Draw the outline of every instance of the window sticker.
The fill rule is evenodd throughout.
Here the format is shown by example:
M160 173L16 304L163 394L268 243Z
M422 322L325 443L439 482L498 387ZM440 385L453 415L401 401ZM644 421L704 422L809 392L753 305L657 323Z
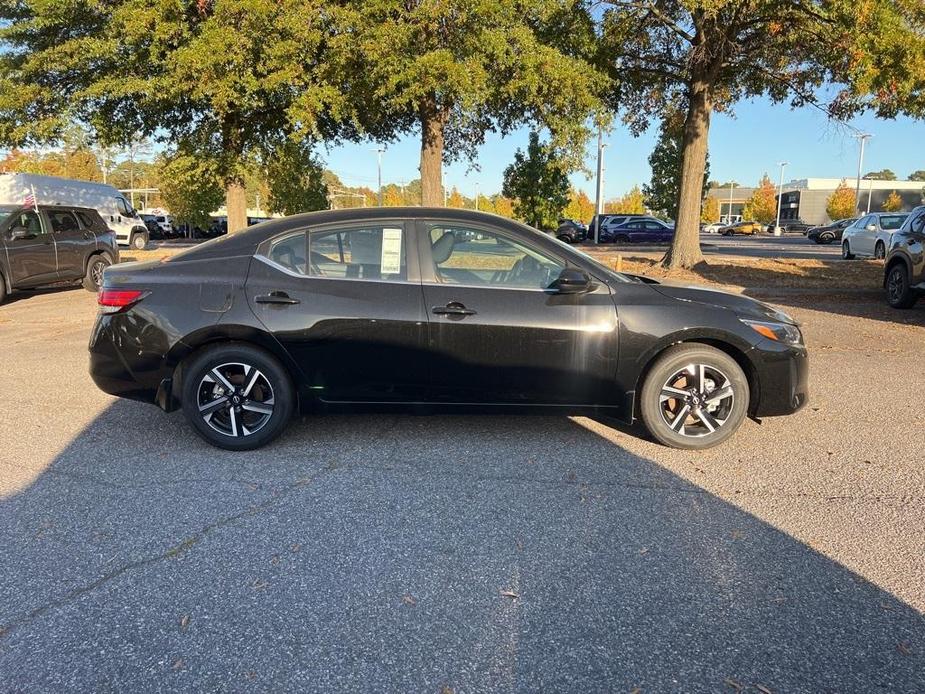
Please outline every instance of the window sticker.
M401 270L401 252L402 232L402 228L384 228L383 231L381 251L381 273L386 274L400 274Z

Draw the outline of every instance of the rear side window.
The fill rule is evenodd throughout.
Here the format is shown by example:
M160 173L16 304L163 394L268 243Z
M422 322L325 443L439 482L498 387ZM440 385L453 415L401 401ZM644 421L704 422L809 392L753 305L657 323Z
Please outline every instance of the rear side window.
M98 229L101 225L101 220L96 219L92 213L84 210L75 210L74 212L83 228L90 229Z
M79 225L73 212L66 210L56 210L48 212L52 230L56 233L65 233L79 230Z
M309 237L309 257L308 276L342 279L356 279L386 281L404 281L407 277L404 231L398 226L371 226L350 229L310 232Z
M293 273L305 275L307 271L305 260L307 256L306 249L306 233L302 231L273 241L268 249L267 256L271 261Z

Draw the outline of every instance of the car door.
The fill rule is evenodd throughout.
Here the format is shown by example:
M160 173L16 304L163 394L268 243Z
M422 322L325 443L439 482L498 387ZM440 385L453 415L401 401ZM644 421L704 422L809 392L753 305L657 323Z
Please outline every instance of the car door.
M91 250L95 248L95 237L91 230L82 228L76 216L72 210L66 209L44 208L42 211L49 224L57 250L57 268L58 278L62 280L76 279L83 277L85 270L84 263Z
M261 243L249 272L246 286L247 298L256 316L299 364L310 394L324 401L414 402L426 399L429 374L422 353L425 348L426 319L416 253L408 253L413 233L403 220L374 221L296 230Z
M13 287L28 287L57 281L57 264L54 238L36 210L29 209L11 215L2 231L10 268L10 281Z
M561 294L550 288L568 262L527 233L480 224L434 220L417 222L425 303L429 313L428 335L434 396L437 402L513 405L564 405L619 404L613 384L618 346L616 310L607 285L599 281L585 294Z
M851 242L851 250L856 254L868 256L873 255L874 249L874 244L879 227L877 223L877 219L875 215L867 215L861 221L857 223L855 233Z

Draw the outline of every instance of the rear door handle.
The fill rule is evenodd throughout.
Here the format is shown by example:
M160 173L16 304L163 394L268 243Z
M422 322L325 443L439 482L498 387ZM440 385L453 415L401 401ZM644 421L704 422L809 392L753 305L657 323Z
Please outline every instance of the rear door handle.
M299 304L300 300L291 298L285 292L279 291L274 291L264 295L259 295L254 298L256 303L265 304L290 305Z
M465 307L461 302L450 302L444 306L437 306L432 308L432 313L439 315L464 316L476 315L476 311Z

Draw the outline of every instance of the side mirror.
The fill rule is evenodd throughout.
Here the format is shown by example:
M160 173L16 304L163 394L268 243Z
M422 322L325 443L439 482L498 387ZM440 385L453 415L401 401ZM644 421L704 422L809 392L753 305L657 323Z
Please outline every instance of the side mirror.
M561 294L574 294L586 292L590 290L592 286L592 282L590 276L585 272L577 268L571 267L566 267L561 272L559 276L552 284L552 288Z
M870 224L866 226L866 230L869 231L876 231L876 227L874 224Z
M36 234L25 227L14 227L10 232L10 240L27 240L36 238Z

